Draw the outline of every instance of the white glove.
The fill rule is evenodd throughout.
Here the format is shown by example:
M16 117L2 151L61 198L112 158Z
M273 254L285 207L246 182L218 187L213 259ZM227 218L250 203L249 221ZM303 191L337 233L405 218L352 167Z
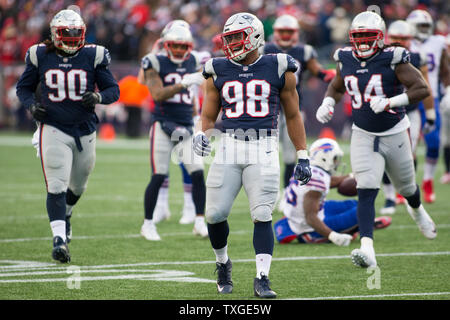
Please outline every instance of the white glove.
M318 109L316 113L316 119L320 122L324 124L330 121L334 113L334 109L335 101L332 97L326 97L323 101L321 105Z
M449 114L450 116L450 86L447 86L445 95L443 97L440 102L440 109L443 114Z
M193 85L198 85L200 86L203 82L205 80L201 72L195 72L197 73L186 74L181 81L181 83L183 86L183 87L187 88Z
M377 114L382 112L385 111L389 110L390 106L390 99L388 98L384 98L376 96L374 97L372 97L370 101L370 107L373 111L373 112Z
M328 238L330 241L339 246L348 246L350 243L352 239L352 236L348 234L343 234L333 231L329 234Z

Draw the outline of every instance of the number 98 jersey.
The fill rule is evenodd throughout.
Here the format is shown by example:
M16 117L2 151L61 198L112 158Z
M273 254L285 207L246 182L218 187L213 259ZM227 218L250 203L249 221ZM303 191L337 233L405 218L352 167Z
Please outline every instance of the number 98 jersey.
M285 82L285 72L288 71L296 73L298 66L294 59L288 54L277 54L261 55L255 62L249 65L243 65L225 58L217 58L211 59L204 65L203 75L207 78L212 77L216 88L219 92L221 99L221 105L223 113L222 118L223 124L222 131L241 129L245 131L251 129L258 131L276 129L278 125L277 120L280 108L280 93L284 86Z

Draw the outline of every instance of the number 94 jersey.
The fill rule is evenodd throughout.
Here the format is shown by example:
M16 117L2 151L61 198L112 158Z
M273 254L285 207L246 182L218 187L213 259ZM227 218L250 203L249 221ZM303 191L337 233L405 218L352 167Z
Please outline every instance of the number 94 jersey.
M370 99L374 96L390 98L402 93L404 87L395 74L395 68L398 64L410 62L410 56L409 51L401 47L388 47L382 50L372 58L365 60L361 60L355 57L351 47L346 47L335 51L334 58L340 69L341 76L344 81L347 93L351 96L352 102L352 118L355 125L359 128L369 132L378 133L386 131L392 128L405 117L405 107L394 108L377 114L375 114L370 107Z
M241 129L245 131L251 129L258 131L276 129L278 125L277 120L280 108L280 93L284 86L285 82L285 72L288 71L296 73L298 66L294 59L289 55L280 53L276 54L262 55L253 63L249 65L243 65L225 58L216 58L208 60L204 66L203 75L207 78L212 77L215 85L220 94L222 111L223 131Z

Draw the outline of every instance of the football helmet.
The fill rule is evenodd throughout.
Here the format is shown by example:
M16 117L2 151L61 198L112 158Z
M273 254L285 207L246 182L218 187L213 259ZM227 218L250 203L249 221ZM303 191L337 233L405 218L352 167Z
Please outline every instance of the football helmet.
M409 23L403 20L397 20L390 24L387 33L389 40L390 43L398 43L404 47L409 48L410 41L413 37L412 28Z
M84 22L80 15L74 11L65 9L58 12L51 21L50 25L52 41L57 49L69 54L74 54L85 45L85 37L86 27Z
M168 23L164 28L161 33L161 38L163 38L171 28L176 26L178 27L182 27L188 29L190 32L190 27L189 23L184 20L178 19L179 20L174 20Z
M350 27L349 36L349 40L352 45L354 53L358 58L368 58L372 56L384 47L384 41L386 29L385 22L376 12L366 11L357 15L353 20Z
M246 57L248 53L264 45L264 28L262 23L255 15L243 12L245 13L236 13L227 20L224 26L222 35L223 47L222 49L226 57L235 61L240 61Z
M176 64L180 64L184 61L188 59L193 48L193 38L190 30L184 27L180 26L172 26L167 32L162 39L164 48L166 51L169 58L172 62Z
M423 42L427 39L432 35L433 25L433 21L431 15L427 11L421 10L414 10L407 16L406 20L413 28L414 37Z
M329 138L322 138L315 141L311 146L309 151L310 157L310 164L321 168L333 175L336 171L341 161L344 154L338 143L334 140Z
M299 30L300 28L297 19L293 16L286 14L282 15L276 19L273 26L274 34L274 41L280 46L284 48L288 47L292 47L298 40L299 36Z

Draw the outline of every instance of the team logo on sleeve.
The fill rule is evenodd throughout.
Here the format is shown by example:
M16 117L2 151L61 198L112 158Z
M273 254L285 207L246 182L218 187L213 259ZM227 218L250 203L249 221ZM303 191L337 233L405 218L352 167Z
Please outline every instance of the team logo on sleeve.
M405 52L402 58L402 62L405 63L410 63L411 59L410 57L410 53L409 52Z

